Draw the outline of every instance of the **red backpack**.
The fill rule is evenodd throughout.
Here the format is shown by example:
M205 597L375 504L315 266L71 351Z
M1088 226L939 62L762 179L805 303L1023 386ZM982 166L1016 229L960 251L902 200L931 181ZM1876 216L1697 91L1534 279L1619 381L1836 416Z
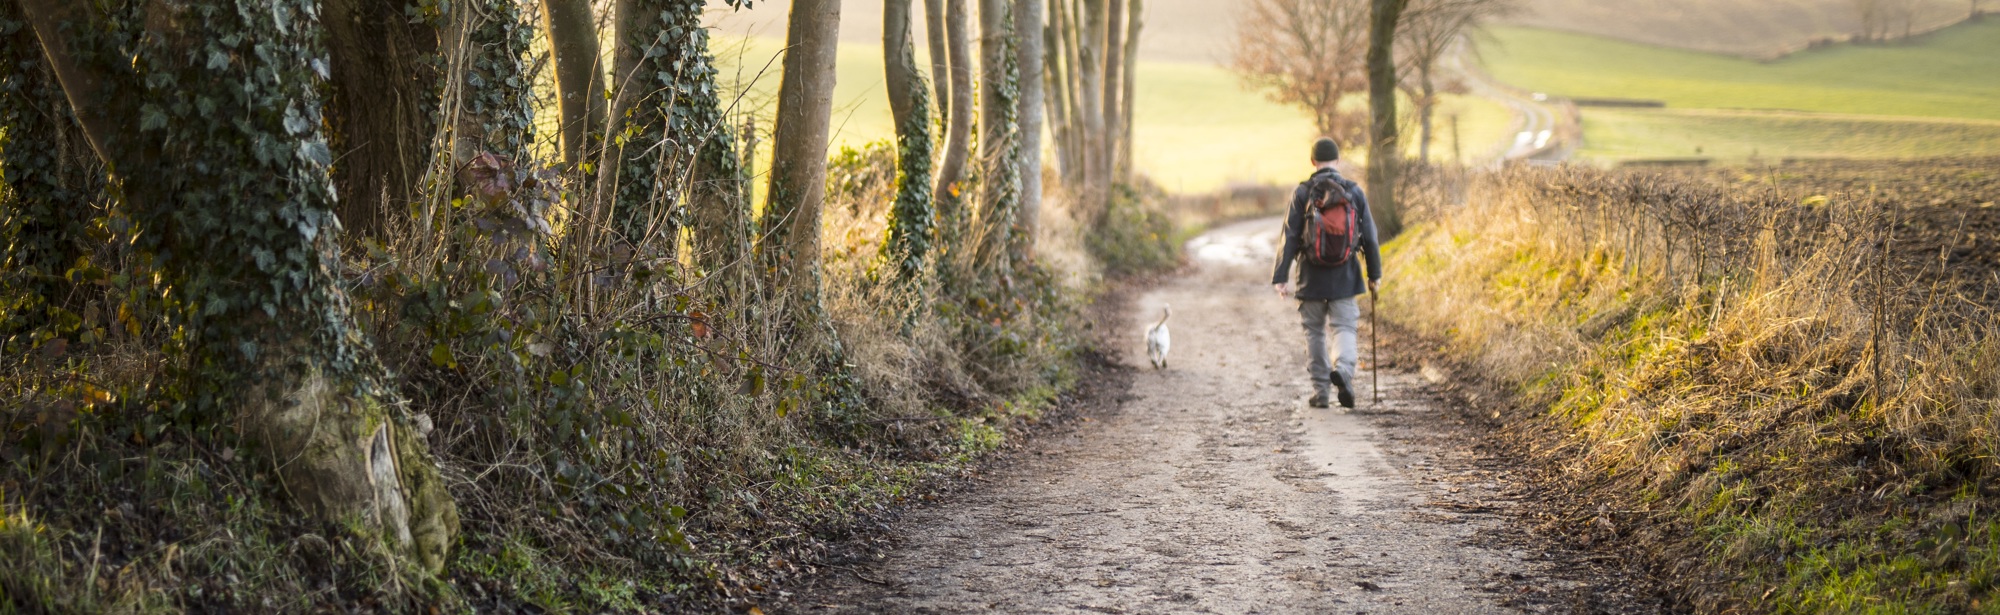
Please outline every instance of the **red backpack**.
M1335 175L1313 178L1302 185L1307 189L1307 209L1302 235L1303 244L1301 258L1305 264L1323 268L1341 267L1350 262L1358 245L1359 222L1358 211L1347 185Z

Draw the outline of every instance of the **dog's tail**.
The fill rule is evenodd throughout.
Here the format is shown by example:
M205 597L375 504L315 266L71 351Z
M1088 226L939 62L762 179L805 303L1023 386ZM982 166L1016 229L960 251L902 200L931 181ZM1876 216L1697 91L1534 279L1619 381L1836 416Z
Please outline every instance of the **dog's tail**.
M1170 305L1163 306L1163 315L1160 320L1152 329L1156 330L1165 325L1171 316L1171 309Z

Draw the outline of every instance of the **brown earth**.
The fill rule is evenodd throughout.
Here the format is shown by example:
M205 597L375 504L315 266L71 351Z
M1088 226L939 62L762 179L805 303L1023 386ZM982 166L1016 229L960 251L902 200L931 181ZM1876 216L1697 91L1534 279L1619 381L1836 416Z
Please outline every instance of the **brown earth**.
M1190 243L1191 270L1129 303L1113 327L1127 340L1126 362L1144 364L1140 333L1171 303L1175 349L1168 370L1127 372L1129 389L985 467L964 491L903 515L880 541L864 541L802 586L777 594L764 608L770 612L1425 613L1566 612L1648 613L1665 610L1651 585L1624 573L1615 552L1572 549L1564 539L1539 532L1533 473L1489 437L1495 431L1486 411L1450 398L1437 370L1418 363L1416 344L1402 344L1380 373L1381 403L1371 404L1365 360L1358 411L1311 409L1293 302L1277 298L1265 283L1277 221L1266 219L1223 227Z

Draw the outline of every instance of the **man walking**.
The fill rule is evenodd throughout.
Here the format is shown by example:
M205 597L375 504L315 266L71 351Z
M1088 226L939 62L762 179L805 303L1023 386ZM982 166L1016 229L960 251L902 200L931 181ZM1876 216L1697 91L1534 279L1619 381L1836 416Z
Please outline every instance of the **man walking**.
M1357 364L1357 328L1360 312L1356 298L1365 292L1373 292L1381 276L1381 263L1375 227L1364 193L1358 184L1341 176L1335 168L1340 149L1332 139L1322 137L1312 147L1313 175L1296 190L1284 225L1284 238L1271 283L1281 297L1296 295L1309 349L1308 371L1314 381L1315 393L1308 403L1314 408L1328 408L1330 387L1343 408L1354 408L1352 386ZM1325 333L1330 321L1339 353L1336 364L1329 366ZM1296 289L1288 280L1295 260L1299 263ZM1367 266L1365 278L1361 267L1363 259Z

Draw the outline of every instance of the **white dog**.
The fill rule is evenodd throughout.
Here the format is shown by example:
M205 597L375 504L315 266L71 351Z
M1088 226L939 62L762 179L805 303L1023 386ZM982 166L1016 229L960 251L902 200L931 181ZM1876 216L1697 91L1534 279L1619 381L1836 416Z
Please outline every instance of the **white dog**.
M1171 344L1167 322L1171 315L1171 306L1164 306L1162 319L1146 333L1147 351L1148 358L1156 369L1165 369Z

